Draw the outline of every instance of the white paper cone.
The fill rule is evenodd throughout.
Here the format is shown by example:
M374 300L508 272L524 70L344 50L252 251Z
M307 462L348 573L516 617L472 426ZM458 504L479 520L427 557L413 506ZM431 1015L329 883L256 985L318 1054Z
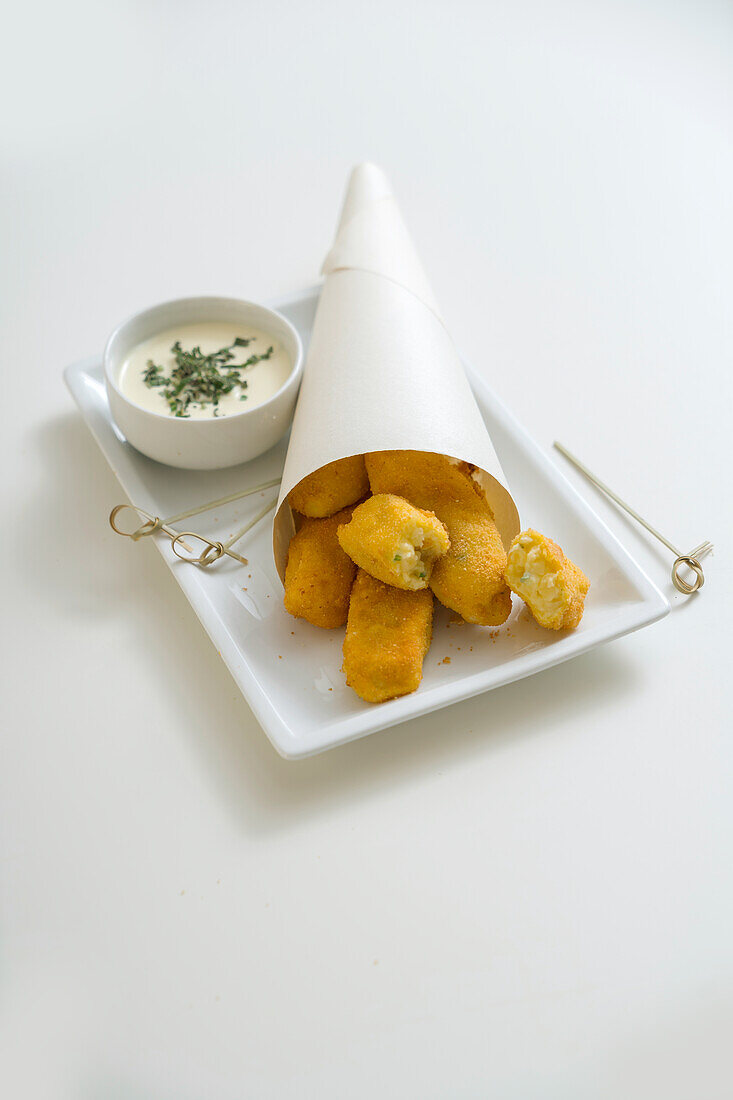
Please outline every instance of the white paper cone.
M519 516L485 425L384 173L374 165L362 164L352 173L336 238L322 268L326 278L320 299L292 429L274 525L274 551L277 570L284 579L287 548L295 528L286 495L306 476L334 460L371 451L402 449L441 453L474 464L506 546L519 530Z

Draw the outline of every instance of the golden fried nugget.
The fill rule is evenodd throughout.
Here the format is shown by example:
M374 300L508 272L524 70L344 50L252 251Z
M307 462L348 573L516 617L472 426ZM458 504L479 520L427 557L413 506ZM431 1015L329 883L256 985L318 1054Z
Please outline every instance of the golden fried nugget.
M561 548L553 541L532 529L527 529L515 537L509 550L506 571L506 580L512 590L524 600L536 621L543 627L556 630L577 628L583 615L585 597L591 584L583 572L565 556Z
M369 484L363 455L356 455L330 463L301 480L290 492L288 499L291 508L310 518L324 518L332 515L341 509L362 499L369 492Z
M470 475L471 467L463 462L456 462L443 455L413 451L385 451L370 453L365 456L372 491L376 493L392 492L403 496L418 507L433 511L447 529L450 540L449 551L437 560L430 579L430 586L441 603L458 614L467 622L495 626L505 622L511 612L511 595L505 580L506 554L489 505L479 487Z
M431 510L431 505L423 502L438 497L447 496L452 499L469 501L476 497L483 499L480 489L470 477L471 467L466 463L453 460L441 454L419 451L398 450L373 452L364 456L372 494L393 493L406 499L417 506Z
M364 701L376 703L416 691L421 681L423 660L429 648L432 632L433 596L429 589L406 591L384 584L359 568L351 593L346 634L343 647L344 660L343 665L347 683Z
M511 611L511 594L504 578L506 553L488 505L444 500L436 503L436 508L450 534L451 550L437 561L430 582L432 590L441 603L459 614L467 622L484 625L497 626L505 622Z
M356 566L338 544L337 527L351 518L350 508L324 519L304 519L302 525L290 541L286 568L284 604L286 610L295 617L302 618L319 627L332 628L343 626L347 619L350 593L356 572Z
M391 494L377 494L355 508L350 523L338 527L338 539L342 548L358 566L377 579L402 589L415 590L427 588L435 560L449 549L449 539L446 529L433 513L417 508L402 498Z

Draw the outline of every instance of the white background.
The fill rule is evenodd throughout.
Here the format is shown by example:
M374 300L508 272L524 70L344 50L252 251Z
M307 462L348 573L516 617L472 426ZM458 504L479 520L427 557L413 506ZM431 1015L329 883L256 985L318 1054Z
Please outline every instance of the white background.
M4 1096L84 1100L396 1097L525 1099L727 1097L732 999L730 501L733 13L728 3L485 3L454 2L74 3L16 5L2 32L1 284L3 529L0 1006ZM545 447L559 437L686 549L708 537L718 546L703 593L685 601L668 584L669 558L583 485L583 491L672 599L674 612L660 624L542 675L299 764L277 758L157 553L114 538L105 519L121 492L61 384L62 367L98 350L121 317L164 298L206 292L267 300L313 283L331 239L350 166L369 157L387 168L456 342Z

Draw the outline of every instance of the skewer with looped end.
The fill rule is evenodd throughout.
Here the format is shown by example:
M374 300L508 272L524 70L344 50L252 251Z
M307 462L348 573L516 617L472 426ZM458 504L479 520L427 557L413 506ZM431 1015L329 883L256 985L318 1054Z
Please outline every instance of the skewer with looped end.
M248 564L248 560L235 552L231 547L267 515L276 506L276 497L271 501L225 542L215 541L193 531L177 531L171 524L252 495L263 490L280 484L280 479L274 479L260 485L206 503L164 519L160 518L133 504L121 504L112 509L109 518L110 525L116 533L137 541L160 530L170 537L172 550L181 561L205 567L211 565L226 555L242 564ZM119 527L117 517L124 509L130 509L146 521L133 531L125 531ZM203 545L203 551L196 557L194 548L186 542L186 538L199 540ZM194 556L187 556L179 551L181 547Z
M705 579L700 559L713 550L713 544L707 540L687 553L683 553L642 517L638 513L603 482L561 444L555 440L553 445L561 453L589 480L650 533L667 547L676 556L672 567L671 576L673 585L684 595L691 595L703 587ZM680 574L683 568L690 570L695 578L690 583Z

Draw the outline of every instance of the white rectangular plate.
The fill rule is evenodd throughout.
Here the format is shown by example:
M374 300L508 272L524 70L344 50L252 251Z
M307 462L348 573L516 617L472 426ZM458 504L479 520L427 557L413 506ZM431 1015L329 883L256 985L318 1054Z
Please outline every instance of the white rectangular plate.
M662 618L670 610L667 600L475 372L466 369L525 526L532 526L553 536L590 577L591 587L582 624L574 633L546 631L537 626L517 599L509 622L496 630L453 623L442 607L436 610L433 642L425 662L423 682L417 693L376 706L363 703L345 684L341 670L343 630L325 631L290 617L282 607L282 587L274 566L269 515L236 547L250 562L246 567L226 558L207 570L178 561L163 535L153 539L275 748L288 759L311 755L540 671ZM280 475L286 443L253 462L224 471L188 472L163 466L137 453L123 438L110 415L99 357L67 367L64 378L83 416L131 502L162 518ZM260 509L273 490L188 522L197 530L223 541ZM315 288L275 306L298 328L307 349L319 292Z

